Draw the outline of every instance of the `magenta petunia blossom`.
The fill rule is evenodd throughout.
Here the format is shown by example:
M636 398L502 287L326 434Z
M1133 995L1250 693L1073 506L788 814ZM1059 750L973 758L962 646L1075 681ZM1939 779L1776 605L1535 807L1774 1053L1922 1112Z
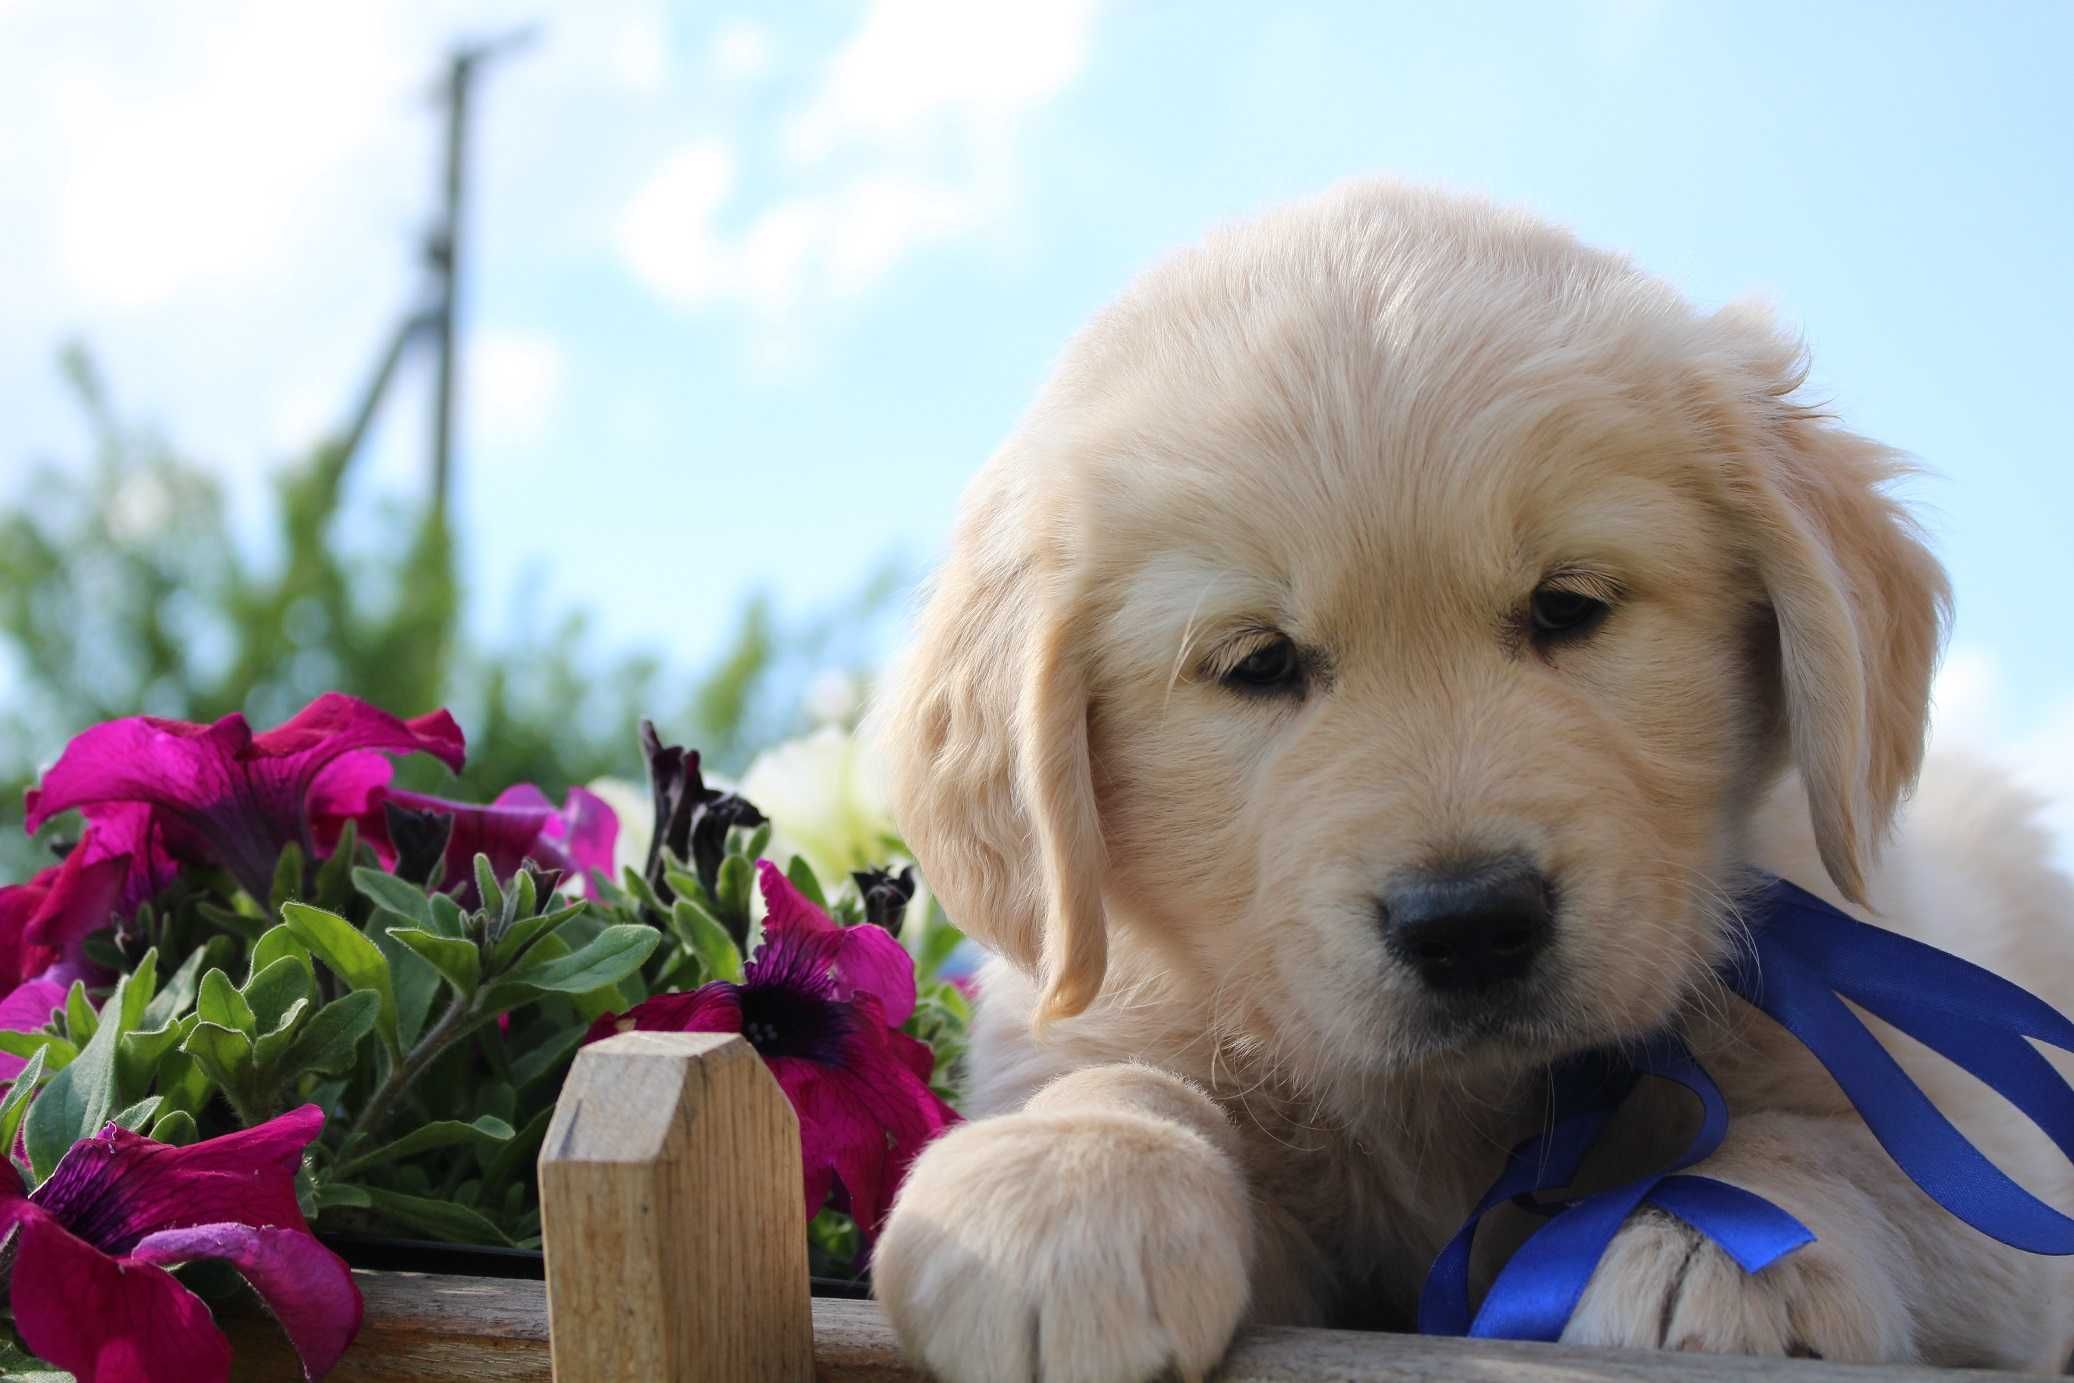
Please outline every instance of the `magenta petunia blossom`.
M220 863L255 897L265 898L279 852L290 842L317 853L310 825L312 788L327 767L356 752L429 753L458 772L463 759L463 736L445 710L407 721L341 693L325 693L286 723L256 736L237 712L207 726L151 717L135 717L102 723L75 737L41 783L27 794L27 828L32 832L60 811L135 803L153 808L155 828L174 857Z
M83 948L87 936L135 913L138 906L170 882L177 869L159 842L151 808L131 803L89 807L86 833L61 862L42 871L23 884L0 888L0 984L12 984L49 971L66 979L88 975Z
M868 1240L874 1236L907 1169L924 1144L959 1118L927 1085L935 1058L929 1046L897 1030L915 1010L913 960L896 939L878 925L842 929L806 899L770 861L758 861L759 883L768 909L761 943L745 967L742 983L712 982L694 991L653 997L621 1015L607 1015L591 1027L586 1042L631 1029L740 1033L757 1049L793 1104L800 1124L806 1213L811 1218L835 1188Z
M54 1012L63 1007L70 983L46 975L26 980L14 987L0 1002L0 1031L33 1032L42 1029L49 1023ZM25 1059L6 1052L0 1052L0 1082L11 1082L26 1065Z
M310 1233L297 1204L293 1180L303 1151L325 1122L318 1106L308 1105L253 1128L179 1148L113 1126L72 1146L45 1183L26 1195L13 1166L0 1158L0 1255L12 1260L8 1288L16 1328L31 1351L88 1383L218 1383L228 1377L232 1351L205 1303L177 1280L168 1269L205 1258L227 1262L243 1275L277 1318L312 1380L331 1369L361 1326L363 1301L346 1265Z
M335 808L352 800L353 791L335 783L328 774L323 787L335 790L317 830L321 846L335 841L347 816L355 821L359 839L371 845L386 868L395 866L396 850L390 839L385 805L451 817L453 824L444 855L443 886L470 899L474 895L473 857L479 852L487 857L500 880L515 875L527 859L544 869L581 873L588 891L594 890L593 870L610 879L619 826L616 814L605 801L582 787L570 789L559 811L540 789L530 784L513 785L487 805L454 801L378 785L367 789L354 810L339 812Z

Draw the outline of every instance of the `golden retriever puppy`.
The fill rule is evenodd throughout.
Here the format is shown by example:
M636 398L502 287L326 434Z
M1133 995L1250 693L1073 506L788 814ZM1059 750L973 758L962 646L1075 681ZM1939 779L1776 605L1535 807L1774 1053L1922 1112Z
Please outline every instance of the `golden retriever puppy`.
M1994 966L2067 1008L2072 898L2020 799L1993 777L1959 764L1889 833L1923 760L1928 692L1948 606L1944 575L1886 488L1901 464L1799 398L1800 354L1752 310L1698 311L1623 259L1489 204L1365 183L1214 237L1151 272L1075 341L1033 410L976 479L913 645L879 710L899 822L952 916L999 954L982 978L968 1123L919 1158L875 1254L876 1290L910 1353L945 1380L1130 1380L1211 1370L1245 1321L1408 1327L1424 1272L1518 1141L1539 1128L1553 1059L1677 1026L1723 1086L1734 1115L1726 1145L1696 1170L1766 1196L1813 1228L1819 1241L1753 1276L1679 1221L1645 1209L1615 1238L1566 1336L1595 1344L2056 1368L2067 1358L2074 1301L2063 1262L2009 1250L1938 1209L1886 1158L1813 1058L1715 983L1753 866L1781 874L1882 923ZM1975 1140L2038 1193L2069 1203L2069 1167L1981 1087L1924 1057L1919 1079ZM1649 1082L1624 1114L1608 1174L1641 1175L1681 1143L1690 1109Z

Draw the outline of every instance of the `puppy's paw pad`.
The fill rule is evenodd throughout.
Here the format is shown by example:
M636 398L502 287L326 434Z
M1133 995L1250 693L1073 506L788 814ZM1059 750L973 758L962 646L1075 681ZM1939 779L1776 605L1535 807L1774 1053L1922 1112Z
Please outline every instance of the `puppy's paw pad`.
M1758 1274L1747 1273L1716 1244L1682 1222L1660 1212L1644 1211L1631 1220L1609 1247L1562 1337L1566 1343L1866 1362L1903 1360L1912 1357L1910 1322L1897 1289L1876 1264L1850 1260L1820 1242L1803 1247Z
M908 1352L946 1383L1008 1379L1110 1383L1201 1379L1222 1356L1248 1300L1251 1222L1243 1182L1229 1159L1202 1136L1165 1121L1125 1115L1018 1114L964 1126L933 1145L915 1165L874 1254L874 1289Z

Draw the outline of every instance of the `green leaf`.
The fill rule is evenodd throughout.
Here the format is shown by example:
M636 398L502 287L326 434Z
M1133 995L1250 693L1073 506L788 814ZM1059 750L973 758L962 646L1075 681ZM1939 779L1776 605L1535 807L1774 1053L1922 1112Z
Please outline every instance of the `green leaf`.
M513 880L513 898L506 910L511 914L505 925L505 931L516 921L534 916L538 908L537 888L530 871L522 868Z
M679 938L698 958L708 979L738 982L743 978L743 958L725 927L703 907L686 894L680 892L673 905L671 915L672 925Z
M210 1098L213 1083L201 1063L184 1051L177 1048L163 1056L158 1068L155 1081L158 1093L165 1095L169 1104L193 1114L200 1112ZM195 1014L182 1019L183 1044L193 1025L199 1021Z
M516 1117L517 1105L517 1093L515 1087L505 1081L500 1080L487 1083L481 1086L478 1098L479 1120L482 1114L507 1124Z
M156 1141L183 1146L197 1140L200 1132L192 1115L183 1110L176 1110L158 1118L152 1126L149 1136Z
M536 1113L514 1137L497 1148L484 1167L483 1181L486 1191L492 1194L522 1173L533 1161L554 1112L554 1106L550 1105Z
M130 972L122 991L121 1030L126 1033L135 1029L141 1021L157 988L157 949L153 947L147 951Z
M261 1036L280 1032L291 1011L315 998L313 976L305 959L292 955L282 955L255 973L243 989L242 994L255 1019L255 1031Z
M198 948L191 952L146 1006L136 1026L145 1030L160 1030L184 1014L197 997L202 968L208 957L207 948Z
M686 869L666 866L664 873L664 880L674 895L702 899L706 897L706 890L695 874Z
M746 857L753 860L762 856L767 848L772 835L772 825L767 821L754 829L743 846L741 853ZM734 833L730 832L731 838Z
M680 944L670 949L648 987L651 994L667 993L673 989L696 987L703 979L700 962L695 954Z
M275 1074L296 1075L301 1073L291 1068L281 1069L278 1064L297 1037L296 1031L304 1016L311 1009L313 1001L311 997L297 997L271 1030L263 1030L254 1043L254 1063L262 1072L270 1076Z
M335 910L346 903L351 871L358 855L357 822L347 817L332 852L318 868L311 900L315 905Z
M386 872L365 868L357 868L352 871L353 882L357 890L379 907L395 913L418 926L429 928L433 925L431 903L424 891L413 884Z
M79 942L79 953L94 970L128 970L130 956L124 956L113 931L90 931ZM140 928L136 935L152 935Z
M294 936L293 932L284 922L271 928L254 943L250 951L247 984L263 970L283 958L298 959L314 981L314 966L308 949Z
M397 1224L445 1241L494 1246L509 1246L511 1241L495 1224L476 1212L449 1202L369 1187L367 1193L374 1209Z
M370 1208L373 1203L367 1188L355 1185L326 1181L318 1186L315 1199L318 1210L333 1208Z
M472 998L480 982L480 955L477 945L469 941L441 936L429 930L405 927L388 929L387 934L411 949L435 968L457 992L463 1001Z
M642 874L629 866L622 870L622 885L625 891L639 901L646 908L661 914L664 910L659 898Z
M918 974L924 978L934 978L942 966L965 938L961 931L944 919L932 900L929 916L930 925L924 931L917 966Z
M212 969L203 977L196 1009L203 1022L234 1030L244 1035L248 1040L257 1034L256 1016L244 997L231 983L226 973L220 969Z
M287 903L282 910L283 919L298 939L353 989L373 991L381 1001L376 1026L393 1054L400 1050L396 1000L389 962L375 943L336 914L296 903Z
M400 1041L405 1049L415 1044L427 1023L434 1002L444 991L445 982L436 970L419 955L381 928L401 922L385 910L377 913L370 923L370 934L391 965L397 1008Z
M46 1073L47 1050L33 1053L13 1079L4 1098L0 1100L0 1151L11 1150L15 1145L16 1134L29 1107L29 1103Z
M243 1032L204 1019L197 1022L182 1043L179 1050L193 1057L212 1082L225 1090L226 1095L234 1098L245 1090L251 1074L252 1043Z
M283 849L277 860L271 884L267 911L269 915L277 915L285 902L301 898L303 894L306 859L299 844L291 841Z
M750 914L750 902L755 870L746 858L731 855L721 862L714 891L716 904L721 917L731 923L738 920L746 927Z
M421 1125L402 1137L342 1164L332 1175L342 1178L358 1174L370 1168L433 1149L471 1142L492 1145L504 1143L513 1137L514 1131L508 1121L484 1114L469 1124L455 1120L435 1121Z
M120 1089L126 1093L139 1094L150 1089L165 1055L177 1048L197 1019L193 1014L184 1018L168 1021L163 1027L142 1031L125 1032L119 1040L117 1062Z
M828 906L825 893L811 866L802 855L794 854L787 865L786 876L800 892L825 912Z
M570 955L520 967L504 983L522 985L534 989L573 994L584 994L614 983L638 969L661 941L661 932L641 924L622 924L606 927L596 938Z
M505 903L503 892L499 887L494 870L487 855L478 851L474 858L474 873L481 899L481 907L493 917L503 914Z
M376 1024L380 1003L373 991L355 990L324 1006L301 1027L289 1052L278 1065L280 1070L338 1076L354 1068L359 1044Z
M466 916L457 901L451 895L440 893L432 896L431 905L433 920L432 930L454 938L467 939L469 931Z
M519 920L494 944L491 954L492 968L500 971L509 967L520 958L530 944L539 937L551 934L565 923L584 913L589 905L580 901L554 911Z
M49 1051L53 1073L76 1058L79 1048L65 1038L45 1032L22 1032L0 1029L0 1051L19 1057L27 1057L39 1052Z
M129 1106L113 1116L113 1122L118 1126L134 1132L142 1128L154 1119L163 1101L163 1096L152 1095Z
M114 1112L117 1080L116 1053L123 1030L124 993L129 981L124 977L106 1003L97 1028L74 1060L61 1069L32 1103L24 1125L24 1135L32 1168L39 1181L47 1176L72 1143L95 1134Z
M83 980L75 980L67 992L64 1004L64 1023L67 1037L75 1044L83 1048L97 1031L100 1019L87 994Z
M200 915L214 925L234 936L248 942L254 941L268 928L264 918L227 908L208 901L201 901L197 906Z
M566 1062L583 1041L587 1029L574 1025L555 1033L521 1055L511 1065L511 1083L519 1089L524 1089Z

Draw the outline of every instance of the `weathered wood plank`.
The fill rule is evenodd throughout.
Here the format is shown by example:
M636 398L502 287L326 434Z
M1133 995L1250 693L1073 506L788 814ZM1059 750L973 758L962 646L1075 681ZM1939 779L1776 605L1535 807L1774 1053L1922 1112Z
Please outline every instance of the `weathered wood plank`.
M1664 1383L1744 1383L1780 1379L1792 1383L1959 1383L1964 1380L2008 1382L2028 1377L2011 1373L1839 1365L1828 1362L1634 1351L1587 1350L1535 1344L1309 1329L1260 1328L1242 1332L1216 1378L1218 1383L1432 1383L1485 1380L1509 1383ZM814 1304L816 1377L824 1383L926 1383L927 1375L904 1361L885 1316L873 1302L816 1300Z
M1438 1383L1439 1379L1515 1383L1638 1383L1643 1380L1695 1383L1758 1383L1769 1378L1795 1383L1960 1383L1960 1379L2020 1383L2021 1375L1908 1368L1871 1368L1805 1361L1567 1349L1561 1347L1311 1330L1259 1329L1242 1333L1218 1383ZM533 1281L364 1273L358 1275L368 1304L366 1329L327 1383L550 1383L544 1284ZM925 1375L905 1362L879 1308L871 1302L814 1300L814 1377L822 1383L924 1383ZM269 1321L248 1318L232 1324L240 1383L278 1383L298 1377L292 1358ZM668 1375L641 1375L665 1383Z
M362 1332L325 1383L550 1383L549 1334L544 1284L538 1281L414 1274L355 1272L367 1306ZM235 1352L233 1383L283 1383L302 1378L298 1362L277 1326L254 1305L224 1322Z
M558 1383L619 1383L647 1379L680 1383L800 1383L812 1377L812 1332L805 1236L800 1232L802 1169L798 1124L790 1103L755 1050L737 1035L628 1032L580 1050L556 1106L539 1161L547 1288L554 1320L551 1347Z

